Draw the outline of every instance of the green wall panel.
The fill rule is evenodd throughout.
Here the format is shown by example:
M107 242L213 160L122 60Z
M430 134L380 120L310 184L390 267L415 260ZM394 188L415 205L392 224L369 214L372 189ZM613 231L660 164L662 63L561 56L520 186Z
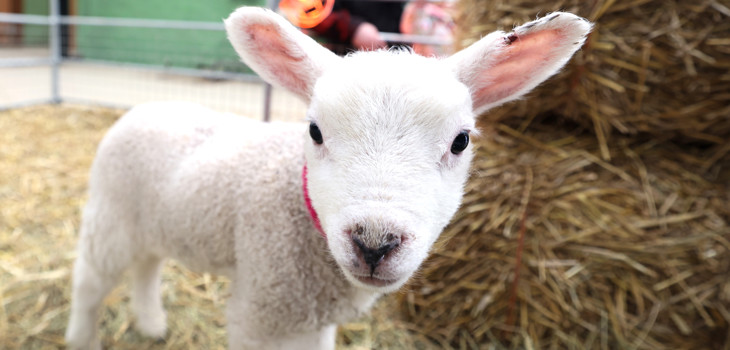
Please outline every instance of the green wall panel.
M36 25L24 24L22 29L23 37L23 43L27 45L47 45L48 41L49 27L46 25ZM24 0L22 4L22 9L24 14L45 15L49 14L49 0Z
M76 54L83 58L190 68L226 69L240 71L246 70L234 52L223 31L206 31L200 30L78 26L76 30ZM77 7L79 16L155 19L220 22L236 8L245 5L265 6L265 0L247 0L243 1L223 0L179 0L175 1L163 0L123 0L119 1L99 0L78 0Z

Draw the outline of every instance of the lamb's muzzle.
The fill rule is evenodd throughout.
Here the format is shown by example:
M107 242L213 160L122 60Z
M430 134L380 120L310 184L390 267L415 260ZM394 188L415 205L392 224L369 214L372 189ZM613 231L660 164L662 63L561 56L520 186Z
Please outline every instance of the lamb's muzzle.
M375 270L380 263L385 259L387 255L401 244L401 235L397 233L386 233L384 242L373 246L368 245L364 243L361 237L365 234L361 226L357 228L352 236L353 243L359 251L358 258L363 260L366 265L370 267L370 277L373 277Z

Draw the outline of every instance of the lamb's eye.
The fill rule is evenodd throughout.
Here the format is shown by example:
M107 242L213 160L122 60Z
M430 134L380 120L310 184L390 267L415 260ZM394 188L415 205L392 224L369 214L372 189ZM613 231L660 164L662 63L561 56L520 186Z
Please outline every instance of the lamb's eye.
M309 133L311 137L315 143L321 145L323 142L323 138L320 130L317 125L313 122L311 122L310 125L309 129Z
M464 151L468 145L469 143L469 133L466 131L461 131L456 137L453 142L451 146L451 152L454 154L458 154Z

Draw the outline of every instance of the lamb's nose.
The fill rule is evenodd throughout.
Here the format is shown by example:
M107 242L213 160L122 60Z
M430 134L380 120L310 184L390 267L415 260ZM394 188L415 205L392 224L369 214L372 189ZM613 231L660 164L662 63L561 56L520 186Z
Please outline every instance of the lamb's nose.
M352 238L354 243L363 254L363 259L368 266L370 266L370 274L373 275L376 268L388 253L400 245L401 241L400 235L392 233L387 233L385 239L385 243L375 248L368 247L365 243L356 236Z

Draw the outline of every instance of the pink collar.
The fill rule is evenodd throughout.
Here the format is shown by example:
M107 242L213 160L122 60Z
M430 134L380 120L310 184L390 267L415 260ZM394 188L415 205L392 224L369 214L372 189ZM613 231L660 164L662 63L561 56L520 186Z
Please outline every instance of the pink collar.
M308 171L306 163L303 167L302 174L302 185L304 200L311 218L315 227L320 233L323 238L326 238L326 235L322 228L318 215L316 211L313 207L311 203L311 199L308 192L308 186L307 173Z

